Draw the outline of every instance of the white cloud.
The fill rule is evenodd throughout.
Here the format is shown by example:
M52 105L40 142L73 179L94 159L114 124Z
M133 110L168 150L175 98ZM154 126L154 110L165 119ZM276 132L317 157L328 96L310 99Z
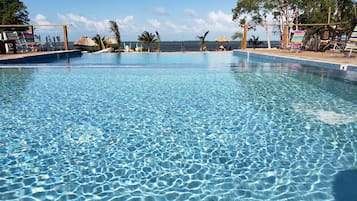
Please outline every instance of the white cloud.
M169 28L166 30L170 30L170 32L174 32L179 33L185 32L191 29L185 25L178 25L170 21L168 21L164 24Z
M168 15L168 13L165 8L161 7L154 7L156 8L152 8L151 11L153 13L157 15Z
M131 31L135 31L139 30L139 26L135 23L134 16L127 16L123 19L118 19L117 22L119 26L119 30L121 31L122 30Z
M223 12L220 10L216 11L213 11L209 12L208 16L210 20L214 21L212 22L230 23L232 22L232 16L231 14L227 14Z
M209 29L223 32L227 32L232 30L236 25L236 23L232 21L232 15L230 14L225 13L220 10L218 11L213 11L209 12L208 17L208 27Z
M226 13L220 10L211 11L204 15L196 13L196 11L188 8L183 10L184 14L181 13L181 18L171 19L172 18L164 8L157 7L151 10L154 13L160 15L158 18L147 18L136 21L136 16L125 16L124 18L116 19L122 36L123 40L136 40L135 37L143 31L159 31L163 40L177 40L178 36L181 39L191 39L198 35L202 35L205 31L209 30L208 40L214 39L220 35L231 35L239 29L237 22L233 22L231 19L231 13ZM68 29L71 40L76 40L82 35L93 36L98 33L108 37L113 36L109 29L108 19L96 19L74 13L63 13L61 14L57 14L58 19L52 23L47 17L41 14L36 15L33 21L34 24L70 24L74 25ZM62 29L55 26L56 31L61 33ZM51 28L43 27L43 30L48 30ZM48 34L47 31L42 33Z
M184 8L184 13L192 17L197 17L197 16L196 12L192 9L187 9L189 8L185 9Z
M196 17L192 20L193 24L191 22L192 29L189 29L193 32L197 34L201 34L208 30L210 31L210 33L208 37L212 39L218 36L223 34L225 35L229 35L233 33L237 30L237 23L232 21L232 17L230 13L224 13L223 11L219 10L217 11L211 11L208 13L206 18L200 18Z
M195 20L194 18L194 22L198 25L203 26L208 26L208 22L205 20L200 18L196 18Z
M34 24L38 24L42 25L47 24L51 24L47 19L47 17L41 14L37 14L34 19L33 22L34 20Z
M160 28L160 24L162 24L156 19L150 19L146 21L153 27L153 28L158 29Z
M98 33L106 37L110 37L114 34L110 32L109 23L109 19L102 19L100 20L88 18L88 17L72 13L65 14L59 14L57 15L61 22L61 23L74 25L69 28L70 36L76 39L83 35L89 36L93 36ZM118 23L120 32L122 33L123 38L127 38L137 34L141 30L141 26L140 26L135 23L134 16L126 16L125 18L114 20Z
M71 24L75 27L84 31L97 31L97 33L101 33L107 31L109 26L108 21L109 20L98 20L90 19L84 16L77 15L77 14L70 13L68 14L60 14L58 15L60 19L66 23L70 23Z
M209 34L208 38L213 39L220 35L230 35L237 31L237 24L231 20L231 13L225 13L221 10L215 11L210 12L204 17L199 18L195 11L191 9L185 9L184 11L189 17L184 18L180 21L173 21L168 19L165 23L157 19L150 19L146 21L149 27L141 26L144 29L150 29L154 28L159 31L163 37L167 36L171 37L175 37L175 33L181 36L189 37L193 37L197 35L201 35L209 29Z
M37 14L33 20L32 21L33 24L36 25L47 25L54 24L56 23L51 23L47 18L47 17L42 14ZM35 26L36 32L40 33L44 32L48 34L53 34L54 32L58 32L60 29L57 28L59 27L49 26Z
M125 24L126 25L132 23L134 19L134 16L126 16L123 20L119 20L120 25L121 24Z

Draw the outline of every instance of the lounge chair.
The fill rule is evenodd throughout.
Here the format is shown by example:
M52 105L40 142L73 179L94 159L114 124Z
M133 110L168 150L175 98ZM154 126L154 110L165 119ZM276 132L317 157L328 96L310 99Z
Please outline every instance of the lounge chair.
M142 52L143 50L143 49L142 45L139 46L137 42L136 44L135 51L138 52Z
M15 53L17 52L17 44L19 44L19 38L17 32L3 32L3 37L5 45L6 53L12 52Z
M323 50L324 51L329 48L331 44L330 31L329 27L325 26L327 27L324 27L323 32L320 38L320 50Z
M294 33L290 43L289 42L290 51L294 51L295 50L296 52L300 51L303 43L303 40L305 36L306 30L298 30L294 31Z
M30 51L37 51L37 44L35 42L35 38L33 34L28 32L22 32L22 37L25 44L27 50Z
M347 42L344 50L345 56L351 57L353 51L357 51L357 25L356 25L352 33L350 38Z

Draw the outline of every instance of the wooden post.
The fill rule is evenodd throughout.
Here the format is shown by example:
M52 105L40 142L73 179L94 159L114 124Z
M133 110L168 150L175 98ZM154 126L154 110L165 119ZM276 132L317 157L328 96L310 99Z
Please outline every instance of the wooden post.
M63 30L64 34L63 32L64 36L64 49L67 50L68 50L68 40L67 29L67 25L63 25Z
M288 37L289 27L286 25L285 24L283 31L283 49L286 49L288 45Z
M242 48L244 51L247 47L247 40L248 26L247 24L244 24L243 40L243 44Z
M28 28L29 33L34 34L34 30L32 25L31 24Z
M328 26L330 24L331 12L331 7L329 7L328 12Z

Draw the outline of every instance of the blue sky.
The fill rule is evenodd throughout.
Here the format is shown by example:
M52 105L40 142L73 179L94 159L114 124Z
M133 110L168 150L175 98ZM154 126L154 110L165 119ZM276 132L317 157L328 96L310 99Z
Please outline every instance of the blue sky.
M232 21L232 10L235 6L237 0L128 0L124 1L116 0L105 0L101 1L83 0L22 0L26 6L30 14L31 24L72 24L68 30L69 41L73 41L84 35L92 37L98 33L107 37L114 37L109 31L108 20L115 20L119 25L122 41L136 41L138 36L144 31L148 31L154 33L158 31L163 41L197 40L197 35L202 35L209 30L206 40L213 40L221 35L225 35L230 38L235 31L242 31L237 22ZM54 36L59 35L62 37L62 28L38 27L35 32L42 35L45 34Z

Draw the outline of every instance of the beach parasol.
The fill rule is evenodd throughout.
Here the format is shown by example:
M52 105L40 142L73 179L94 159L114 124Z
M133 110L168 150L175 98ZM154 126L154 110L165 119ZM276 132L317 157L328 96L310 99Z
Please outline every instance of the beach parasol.
M82 36L78 41L74 42L74 45L77 46L92 47L96 46L96 43L90 38L86 36Z
M105 38L104 42L107 44L111 45L116 44L118 44L116 40L112 38Z
M216 38L216 42L228 42L229 40L227 36L220 36Z
M220 44L224 43L228 43L229 41L228 37L226 36L220 36L216 38L216 43L220 43ZM227 48L223 45L221 45L216 49L219 51L225 51L226 49ZM230 47L229 48L230 50Z

